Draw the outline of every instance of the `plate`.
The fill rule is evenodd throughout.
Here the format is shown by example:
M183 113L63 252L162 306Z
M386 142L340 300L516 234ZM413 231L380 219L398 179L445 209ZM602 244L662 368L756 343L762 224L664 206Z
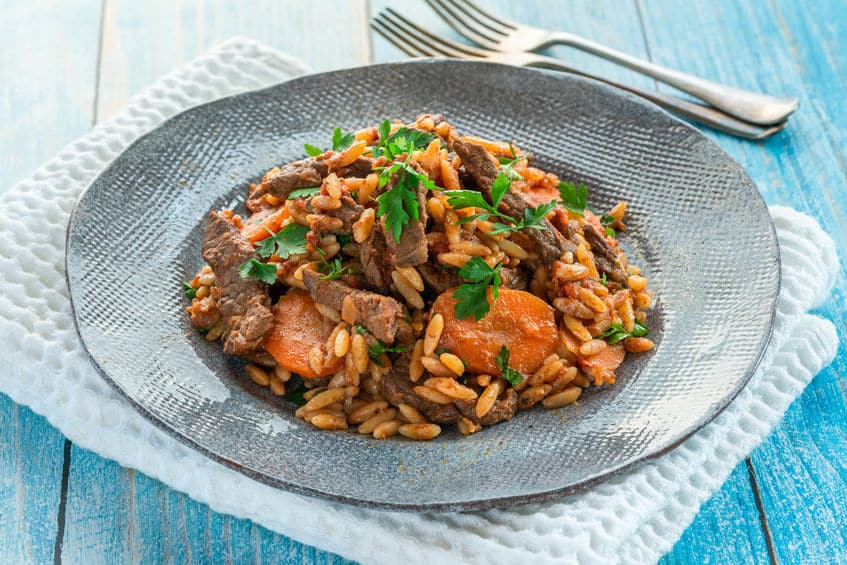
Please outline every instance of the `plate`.
M468 61L414 61L313 75L202 105L174 117L130 145L85 191L75 209L68 229L67 274L77 328L96 368L151 422L211 458L254 479L290 491L364 506L411 510L466 510L540 501L587 487L635 463L665 453L716 416L749 380L769 340L779 288L779 248L766 206L742 167L699 132L643 100L598 83L570 75ZM539 167L590 187L589 206L604 211L621 199L629 201L629 228L621 238L631 263L641 265L658 300L647 321L657 346L651 353L630 356L618 372L617 385L588 391L577 404L551 412L540 408L520 412L514 419L466 437L449 430L430 443L398 439L380 441L351 432L322 432L294 417L294 407L245 379L242 362L223 355L219 343L208 343L189 325L181 285L201 267L200 246L208 210L242 207L248 185L274 166L303 157L303 143L325 144L334 126L349 131L391 116L410 120L422 112L441 112L461 131L496 139L512 139L536 156Z

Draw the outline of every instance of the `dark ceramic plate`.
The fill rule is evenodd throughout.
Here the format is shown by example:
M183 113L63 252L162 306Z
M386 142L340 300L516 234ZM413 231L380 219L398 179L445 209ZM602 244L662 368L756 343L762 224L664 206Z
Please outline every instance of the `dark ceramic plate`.
M476 509L537 501L580 489L634 463L664 453L716 416L747 382L769 340L779 287L779 250L765 203L741 167L703 135L647 102L595 82L571 76L475 62L423 61L374 66L306 77L200 106L177 116L134 143L97 178L79 200L68 230L67 273L79 334L100 372L156 425L219 462L256 479L286 490L362 505L398 509ZM641 265L658 300L648 320L657 346L654 352L626 359L616 386L588 392L579 404L552 412L536 408L467 438L449 430L432 442L379 441L350 432L322 432L294 418L292 406L245 379L240 362L222 354L219 343L207 343L188 323L181 285L201 267L200 244L208 210L242 206L248 185L274 166L303 156L303 142L326 144L333 126L349 131L391 117L410 119L420 112L441 112L462 131L496 139L512 139L535 155L541 167L590 186L589 206L603 211L622 198L629 202L630 220L623 241L632 263Z

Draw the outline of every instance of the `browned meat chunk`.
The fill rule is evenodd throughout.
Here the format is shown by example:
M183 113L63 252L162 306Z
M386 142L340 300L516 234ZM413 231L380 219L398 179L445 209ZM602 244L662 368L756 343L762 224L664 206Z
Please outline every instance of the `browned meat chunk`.
M260 348L266 335L273 325L273 316L270 309L271 303L267 284L250 278L244 279L238 274L238 266L251 259L259 259L251 244L232 223L216 212L211 212L205 232L202 253L203 257L215 273L218 296L217 305L226 328L222 336L225 352L232 355L243 355Z
M449 271L435 261L431 260L418 266L417 269L425 283L435 290L439 295L451 288L461 285L463 281L455 272Z
M310 224L316 233L350 234L352 231L352 226L359 218L365 209L350 197L345 195L341 197L341 207L331 210L318 210L313 207L310 200L298 200L291 205L307 214L318 214L324 218L316 220L314 224ZM333 224L337 223L332 219L340 219L343 223L339 228Z
M385 343L393 343L398 336L398 322L402 322L408 327L405 323L405 313L400 303L393 298L367 291L354 289L338 281L332 280L322 280L320 274L311 270L303 270L303 281L315 301L341 313L344 300L349 296L355 309L355 321L364 325L373 336Z
M527 290L529 287L529 279L528 274L525 270L508 268L505 267L500 270L500 276L504 287L516 290Z
M385 233L378 224L373 228L369 237L360 246L360 259L363 267L364 274L370 286L375 290L382 292L387 292L390 284L390 275L391 267L387 260L388 256Z
M477 402L456 402L457 409L466 417L471 420L484 426L492 425L502 421L511 419L516 414L518 403L518 393L512 388L508 388L504 393L502 397L497 400L487 414L480 418L476 416L475 407Z
M491 201L491 186L498 175L498 171L490 155L481 145L459 140L453 143L453 148L462 160L463 167L489 202ZM562 235L546 218L543 222L547 229L526 229L524 233L530 238L537 249L544 264L549 267L567 251L575 252L577 246ZM531 206L518 191L508 191L504 196L500 204L500 209L505 213L515 218L523 218L525 210Z
M319 186L331 171L326 162L317 158L313 157L289 163L281 167L278 172L259 185L247 198L247 208L254 212L262 208L262 203L265 195L270 194L284 200L289 196L291 192L297 189ZM335 171L339 177L363 177L371 172L372 160L365 158L359 158L350 165Z
M605 236L600 234L592 225L584 225L584 237L590 246L594 256L595 265L600 273L606 273L608 278L626 288L628 276L615 250L610 247Z
M380 394L391 404L395 406L404 403L411 405L432 422L442 424L454 423L459 420L462 416L454 404L438 404L425 399L414 392L414 385L409 378L409 362L407 356L403 356L394 361L392 370L381 378L379 385Z

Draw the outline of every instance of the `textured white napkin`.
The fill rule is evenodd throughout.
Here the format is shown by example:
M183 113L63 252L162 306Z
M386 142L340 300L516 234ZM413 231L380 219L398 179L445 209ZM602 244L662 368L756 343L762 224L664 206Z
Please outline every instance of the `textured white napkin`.
M392 513L341 505L281 492L251 480L208 459L171 438L141 417L92 368L74 330L64 276L65 227L73 204L84 187L135 138L181 110L225 95L274 83L308 71L300 63L252 41L236 39L167 76L130 101L126 111L71 144L33 175L4 195L0 209L0 390L44 416L73 442L158 479L219 511L246 518L301 541L367 563L450 563L651 562L670 549L704 502L743 457L758 445L813 376L833 359L838 340L832 323L805 313L826 298L838 268L833 243L813 219L787 208L771 207L782 249L783 286L773 339L760 368L735 401L714 421L670 453L578 495L551 503L472 513L426 514Z

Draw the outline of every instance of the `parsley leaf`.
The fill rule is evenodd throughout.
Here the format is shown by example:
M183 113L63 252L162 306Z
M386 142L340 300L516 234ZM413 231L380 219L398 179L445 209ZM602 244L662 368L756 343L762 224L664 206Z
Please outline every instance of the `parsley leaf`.
M356 323L353 327L357 334L363 335L367 333L367 329L361 324L360 323Z
M314 187L307 187L299 189L294 190L288 195L288 199L293 200L293 199L302 198L314 195L320 192L321 187L318 186Z
M599 282L605 286L607 283L607 274L604 272L603 272L599 280Z
M187 283L183 281L182 285L184 293L187 298L192 299L196 298L196 289L191 286Z
M348 267L343 267L340 258L335 258L332 262L323 261L319 267L319 271L324 274L319 278L322 280L332 280L339 279L346 274L349 274L352 270Z
M606 235L610 237L616 237L616 233L614 229L610 227L606 227L605 230Z
M368 346L368 355L377 365L381 367L383 366L381 356L385 353L401 353L406 351L408 347L402 346L387 346L378 340L375 344Z
M615 217L612 216L607 214L608 215L605 215L601 216L600 221L602 225L607 227L612 225L613 224L617 221Z
M566 209L579 216L583 216L587 201L587 196L588 192L587 188L583 183L577 186L569 182L560 182L558 186L561 200L560 205Z
M389 161L404 153L408 154L413 151L426 148L436 137L435 134L415 129L410 129L403 127L399 128L394 134L390 134L391 125L389 121L385 120L379 125L380 140L378 144L373 150L374 159L384 155Z
M511 156L511 158L505 157L497 157L501 165L500 169L509 179L515 181L524 179L514 168L514 164L529 158L530 154L517 154L513 144L510 141L509 145Z
M501 376L513 386L517 385L525 379L524 375L509 366L510 352L506 345L502 345L495 359L497 366L501 372Z
M306 242L305 237L308 232L308 228L299 224L292 222L275 234L270 230L265 228L272 236L262 240L257 247L257 253L263 258L269 258L273 253L284 259L292 255L298 255L306 252Z
M492 203L495 209L498 207L504 195L509 189L511 185L511 181L507 175L501 172L498 175L492 185L491 190Z
M626 330L621 323L617 323L613 324L598 336L600 339L606 339L609 344L615 344L629 337L641 337L646 336L649 332L648 328L641 322L636 319L633 331L631 333Z
M263 263L255 259L251 259L239 265L238 272L242 278L251 278L271 284L276 283L276 265L272 264Z
M354 133L350 133L344 134L340 128L336 127L333 131L332 142L332 151L342 151L350 147L356 140Z
M399 176L394 187L381 195L377 198L379 206L377 212L379 216L385 216L386 226L392 234L395 240L399 242L402 231L413 220L417 221L419 217L419 204L417 194L418 183L429 189L436 189L435 185L425 174L421 174L405 162L399 162L384 170L380 173L379 184L382 188L389 183L392 174L399 172Z
M499 272L503 264L499 264L493 269L480 257L475 256L462 267L458 273L462 278L471 282L460 285L452 295L457 301L454 307L455 314L460 319L467 319L472 317L477 321L481 320L490 310L490 306L488 302L488 288L492 285L492 305L499 296L499 287L501 280Z
M301 383L298 387L290 391L287 391L282 397L282 399L291 402L296 405L301 406L305 405L307 401L305 400L304 395L309 389L306 388L304 384Z
M304 149L308 156L314 157L320 155L324 153L324 151L317 147L313 145L306 143L308 144L304 144Z

